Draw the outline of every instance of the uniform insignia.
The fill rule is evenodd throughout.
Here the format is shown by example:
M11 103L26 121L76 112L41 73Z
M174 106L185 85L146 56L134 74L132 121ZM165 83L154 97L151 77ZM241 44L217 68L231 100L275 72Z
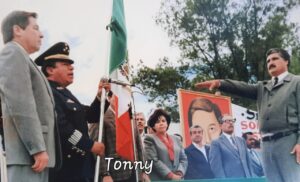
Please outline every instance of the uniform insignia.
M67 103L75 103L73 100L69 99L68 98Z

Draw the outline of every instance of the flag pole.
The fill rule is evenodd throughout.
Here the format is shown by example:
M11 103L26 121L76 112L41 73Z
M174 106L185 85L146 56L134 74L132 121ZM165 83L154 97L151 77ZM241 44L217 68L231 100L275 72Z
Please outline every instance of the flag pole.
M137 136L136 134L137 128L136 122L135 121L133 116L131 120L132 137L133 145L134 157L134 161L138 161L137 154L136 140ZM134 107L133 98L133 94L131 91L131 105L132 105L131 107L133 111L132 114L136 112ZM139 171L137 168L135 171L135 176L136 182L140 181L139 180Z
M101 100L100 113L99 125L98 136L98 142L102 142L103 135L104 117L105 102L106 96L106 92L104 88L102 88ZM100 166L100 156L97 156L96 160L95 169L94 182L99 182ZM106 60L109 60L109 56L111 40L111 31L108 31L107 35L106 44L107 45L106 50L104 54L106 54ZM103 67L107 67L106 68L104 71L104 77L107 78L108 78L109 66L108 61L105 61L106 65ZM113 11L109 11L108 19L107 21L110 22L112 14L112 12ZM113 0L108 1L110 2L109 6L111 10L113 9ZM105 153L104 154L105 156Z
M101 142L102 142L103 131L104 119L104 112L105 106L106 92L104 88L102 88L101 99L100 116L99 125L98 136L98 140L96 141ZM95 170L94 182L98 182L99 177L100 161L100 156L97 155Z

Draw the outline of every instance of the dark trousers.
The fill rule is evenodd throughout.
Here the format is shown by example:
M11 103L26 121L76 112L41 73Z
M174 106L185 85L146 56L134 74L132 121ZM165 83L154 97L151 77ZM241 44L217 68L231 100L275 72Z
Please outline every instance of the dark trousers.
M136 177L135 172L133 172L130 177L131 178L129 178L125 180L119 180L115 182L135 182L136 181Z

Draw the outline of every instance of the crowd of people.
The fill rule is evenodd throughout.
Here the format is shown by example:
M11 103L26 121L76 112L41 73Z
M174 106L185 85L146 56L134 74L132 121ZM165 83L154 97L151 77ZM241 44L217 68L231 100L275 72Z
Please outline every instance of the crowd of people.
M136 160L141 162L140 168L131 168L126 165L132 162L125 159L116 152L116 137L115 108L110 84L105 80L100 81L93 102L88 106L81 104L67 87L73 83L73 60L69 57L70 47L66 42L60 42L53 45L34 60L28 56L39 50L43 36L39 29L37 21L37 14L33 12L13 11L3 20L1 28L5 45L0 54L0 76L1 124L3 119L4 138L7 166L7 176L9 182L92 182L95 174L95 156L101 156L99 172L100 181L107 182L117 181L122 182L168 180L229 178L249 178L266 176L267 181L278 182L297 182L300 178L300 141L299 136L300 90L300 77L287 72L291 56L283 49L272 49L267 52L267 68L272 79L267 81L261 81L254 85L232 80L213 80L197 83L196 88L203 88L218 89L232 94L257 100L259 115L260 129L262 137L262 151L256 151L256 140L252 132L244 133L242 137L234 136L234 124L235 120L231 115L223 114L216 105L205 99L195 99L190 106L188 116L190 138L193 142L184 149L182 142L178 136L168 134L168 129L171 123L171 116L164 109L157 109L152 113L147 121L143 113L135 113L133 125ZM105 101L102 142L97 142L101 100ZM103 89L108 93L105 99L101 98Z

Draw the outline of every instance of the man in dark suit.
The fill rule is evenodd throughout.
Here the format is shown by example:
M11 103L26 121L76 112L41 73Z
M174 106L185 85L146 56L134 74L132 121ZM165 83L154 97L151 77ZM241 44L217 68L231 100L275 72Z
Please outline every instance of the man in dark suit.
M256 84L248 84L244 82L226 79L227 80L212 80L196 84L196 87L201 88L208 88L211 90L218 87L220 90L240 96L256 100L257 102L259 117L259 125L262 136L262 155L265 175L269 181L276 182L298 182L300 178L300 119L299 115L300 111L300 77L292 74L288 72L288 68L290 61L290 54L285 50L277 48L273 48L268 51L266 55L267 59L266 60L267 68L272 80L260 81Z
M235 119L228 115L224 115L220 121L222 132L221 136L217 139L212 141L210 152L209 159L211 166L211 168L216 178L248 178L252 177L250 165L250 160L245 141L241 137L233 136Z
M60 161L55 159L60 157L59 146L55 141L55 124L54 101L51 90L47 81L44 76L30 58L29 55L39 50L43 36L39 29L37 22L37 14L33 12L18 11L14 11L4 18L1 28L5 45L0 54L0 93L2 108L4 132L8 177L8 181L13 182L23 181L40 182L48 182L48 167L52 167Z
M251 132L246 132L244 133L243 133L242 137L245 139L251 161L251 166L254 178L255 177L260 177L264 176L264 175L261 158L260 154L255 150L253 149L255 148L256 140L254 134Z
M109 88L105 83L100 82L97 95L90 107L82 105L78 100L66 87L73 82L73 67L72 65L74 61L69 58L69 47L67 43L59 42L51 47L38 57L35 61L37 65L42 66L42 71L46 76L51 86L55 101L55 109L57 113L57 118L62 146L63 158L63 165L61 169L57 171L51 171L50 176L51 181L58 182L88 182L92 181L94 174L94 160L92 153L99 155L104 155L104 144L97 142L95 142L89 138L87 122L95 122L99 121L100 111L100 99L102 87ZM107 102L106 107L107 108L109 104Z
M192 142L192 144L188 147L185 150L188 160L188 166L184 179L209 179L214 178L213 171L212 173L211 167L208 160L209 156L209 146L203 145L202 142L203 134L203 130L199 125L195 125L190 128L190 134Z

